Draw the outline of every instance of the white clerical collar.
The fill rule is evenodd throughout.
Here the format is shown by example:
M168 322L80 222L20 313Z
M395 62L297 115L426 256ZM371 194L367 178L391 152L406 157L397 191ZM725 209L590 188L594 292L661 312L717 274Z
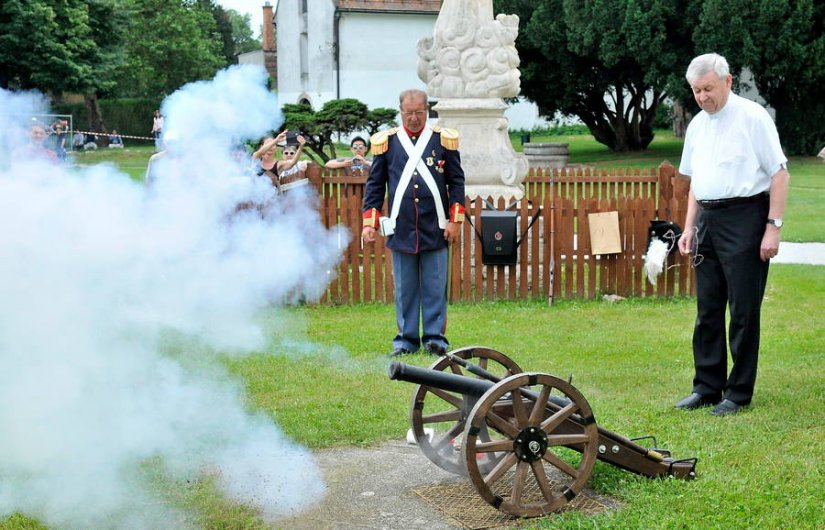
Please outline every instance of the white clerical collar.
M731 107L735 105L734 100L736 96L733 92L731 92L724 106L717 112L709 115L711 120L717 120L722 118L728 114Z

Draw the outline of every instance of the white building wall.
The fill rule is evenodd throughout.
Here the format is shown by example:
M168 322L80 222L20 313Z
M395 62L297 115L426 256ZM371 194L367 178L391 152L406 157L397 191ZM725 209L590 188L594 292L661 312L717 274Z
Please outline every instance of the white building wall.
M278 2L276 14L276 33L278 68L278 94L280 103L296 103L306 97L316 110L326 101L334 97L334 69L333 24L334 6L331 0L313 0L307 2L307 14L300 14L301 2L296 1Z
M249 52L244 53L237 56L238 60L238 64L247 64L264 66L265 63L264 58L264 54L263 50L254 50Z
M335 85L334 80L335 63L334 52L334 6L332 0L308 0L307 31L308 56L309 60L308 67L309 75L305 84L302 88L306 94L311 94L310 100L315 108L320 108L323 103L334 96ZM314 98L320 99L317 103Z
M342 13L339 26L340 38L341 83L340 98L355 98L367 104L369 108L381 107L398 108L398 95L402 90L410 88L426 89L426 85L418 77L416 72L418 58L415 45L419 39L432 34L436 15L368 14L361 13Z
M335 9L332 0L309 0L307 4L307 14L303 18L299 12L301 1L278 2L276 14L276 32L278 55L278 94L280 103L296 103L304 98L309 100L315 110L320 109L324 103L336 98L354 98L363 102L371 109L379 107L397 108L399 92L408 88L426 89L426 85L417 76L418 57L416 47L419 39L432 36L437 14L406 14L341 12L339 24L339 65L336 71L334 39ZM538 117L538 108L533 104L523 100L506 111L512 129L531 129L538 125L546 125L546 121ZM340 86L336 81L340 71Z

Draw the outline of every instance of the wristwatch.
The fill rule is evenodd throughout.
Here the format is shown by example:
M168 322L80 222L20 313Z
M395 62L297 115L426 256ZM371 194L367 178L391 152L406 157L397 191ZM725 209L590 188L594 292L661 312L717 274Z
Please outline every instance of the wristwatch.
M782 228L783 224L784 224L782 219L778 218L774 219L768 218L767 220L767 224L771 224L777 228Z

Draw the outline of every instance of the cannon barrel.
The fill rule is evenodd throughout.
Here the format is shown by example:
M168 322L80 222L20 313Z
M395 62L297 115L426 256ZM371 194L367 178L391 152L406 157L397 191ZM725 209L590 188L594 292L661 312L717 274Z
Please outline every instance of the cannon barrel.
M388 375L391 380L399 380L449 391L457 392L469 396L479 397L496 384L482 379L477 379L456 374L423 368L399 362L392 362L388 369Z

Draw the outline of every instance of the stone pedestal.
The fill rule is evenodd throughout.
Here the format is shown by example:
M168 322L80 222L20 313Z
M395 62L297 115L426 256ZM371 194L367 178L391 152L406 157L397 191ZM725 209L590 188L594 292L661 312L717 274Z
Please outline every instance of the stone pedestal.
M568 143L527 143L523 145L523 153L528 159L531 166L535 168L545 168L558 169L566 167L569 157Z
M526 157L513 149L508 132L508 121L503 113L508 107L501 98L442 98L434 107L439 116L438 124L442 126L457 129L460 135L460 154L465 177L466 195L471 196L513 197L517 199L522 198L524 192L522 183L528 171L528 162Z

